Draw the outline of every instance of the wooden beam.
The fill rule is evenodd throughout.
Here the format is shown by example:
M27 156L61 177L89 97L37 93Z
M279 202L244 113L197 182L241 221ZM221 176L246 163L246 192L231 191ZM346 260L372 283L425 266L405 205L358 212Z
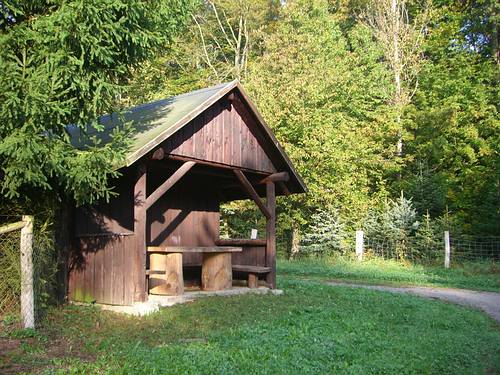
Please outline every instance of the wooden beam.
M245 168L237 167L231 165L220 163L203 160L179 155L168 154L168 158L172 160L182 161L186 162L187 161L193 161L200 165L205 165L210 166L216 168L220 168L229 170L233 170L237 169L246 172L254 173L261 175L263 179L267 174L266 172Z
M269 182L285 182L289 181L289 174L286 172L279 172L270 175L259 181L259 184L261 184Z
M276 223L276 219L275 210L276 206L275 191L275 186L274 182L267 182L266 187L267 207L272 217L268 218L266 225L266 266L271 268L271 270L266 276L266 280L268 284L271 289L276 289L276 228L275 230Z
M146 184L147 170L145 164L140 164L137 169L137 175L134 190L134 232L135 248L133 261L134 265L133 269L134 275L134 302L144 302L146 299L146 210L145 206L146 196Z
M291 194L290 192L284 183L285 181L286 183L289 179L289 174L286 172L280 172L269 175L266 177L254 182L253 185L260 185L265 184L268 182L275 182L280 185L286 196L287 195ZM224 188L230 188L238 186L240 186L236 184L233 183L224 185Z
M215 177L225 179L229 181L234 181L234 176L231 169L219 168L218 169L212 168L203 168L207 166L193 160L191 160L196 162L198 166L194 168L189 172L192 174ZM161 162L163 161L154 161L151 165L156 168L159 168L167 170L177 170L177 165Z
M151 194L147 197L145 205L146 210L149 208L183 177L196 163L192 161L186 162L178 169L162 184Z
M234 170L234 172L236 176L240 182L245 191L247 192L257 205L266 218L269 219L271 218L271 214L267 207L264 204L251 184L245 176L242 171L238 170Z
M250 272L258 274L265 274L271 272L271 268L269 267L256 266L240 265L232 265L232 267L233 271L244 272Z
M164 149L161 147L159 147L159 148L155 150L151 156L151 159L154 160L162 160L164 158L165 154Z
M17 222L5 225L0 227L0 234L4 234L9 232L21 229L25 226L26 223L24 221L20 221L18 222Z
M210 253L241 252L243 248L239 247L233 247L211 246L157 246L148 246L147 251L151 253Z
M217 245L222 246L250 246L254 247L265 246L266 244L266 240L264 239L219 239L215 241Z

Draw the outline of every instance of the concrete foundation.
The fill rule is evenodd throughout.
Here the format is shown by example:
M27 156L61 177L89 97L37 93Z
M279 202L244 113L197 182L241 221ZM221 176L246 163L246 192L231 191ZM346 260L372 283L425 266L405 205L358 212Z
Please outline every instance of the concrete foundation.
M169 307L178 304L192 302L200 298L209 297L233 296L240 295L251 294L264 295L268 294L275 295L279 295L283 294L283 291L278 289L270 289L266 287L253 288L243 287L234 287L231 289L220 291L203 291L199 290L193 291L185 291L183 295L175 296L149 295L147 302L139 303L129 306L124 306L100 304L94 304L103 310L138 316L142 316L157 312L162 307Z

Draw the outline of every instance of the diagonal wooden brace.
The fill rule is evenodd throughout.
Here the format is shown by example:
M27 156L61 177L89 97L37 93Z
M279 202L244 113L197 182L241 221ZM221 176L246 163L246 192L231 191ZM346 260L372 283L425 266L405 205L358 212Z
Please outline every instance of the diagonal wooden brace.
M262 201L253 187L241 170L234 169L233 171L240 182L245 191L247 192L257 205L266 218L269 219L271 218L271 214L267 207Z
M151 194L146 198L145 206L146 210L149 208L160 198L181 179L196 163L193 161L187 161L178 169L163 183Z

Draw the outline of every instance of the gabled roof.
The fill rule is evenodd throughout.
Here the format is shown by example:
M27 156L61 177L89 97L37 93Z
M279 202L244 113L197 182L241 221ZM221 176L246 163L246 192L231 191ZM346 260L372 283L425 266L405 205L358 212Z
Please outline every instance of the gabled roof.
M125 160L125 165L119 166L119 168L132 165L212 105L233 90L238 92L244 100L268 139L273 145L287 170L298 186L297 192L306 192L306 187L301 178L295 170L291 162L271 131L268 127L255 107L251 102L237 80L225 83L157 101L136 106L124 111L120 115L115 113L101 117L98 122L104 126L104 131L90 130L86 136L95 136L104 144L111 139L112 130L123 122L133 122L133 141ZM69 126L68 131L72 139L73 144L77 147L83 146L80 128Z

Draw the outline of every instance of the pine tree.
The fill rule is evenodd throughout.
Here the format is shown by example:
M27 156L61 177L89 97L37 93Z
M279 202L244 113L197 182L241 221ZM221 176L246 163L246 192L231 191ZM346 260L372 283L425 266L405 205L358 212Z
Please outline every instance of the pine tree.
M96 120L100 114L116 109L122 85L132 69L153 56L154 52L169 42L185 23L191 6L191 0L167 0L147 2L138 0L69 0L47 0L29 1L9 0L0 2L0 188L3 195L10 199L26 194L32 197L35 193L61 194L75 199L78 203L91 202L100 197L106 197L110 194L109 178L117 175L115 168L124 156L128 145L125 125L113 133L113 141L104 146L95 141L86 149L76 149L71 143L65 128L70 123L83 129L98 131L103 129Z
M341 222L338 213L338 211L330 208L318 210L311 218L311 224L305 234L301 242L300 249L301 253L306 254L327 255L336 252L342 252L343 248L343 241L345 237L344 227Z

